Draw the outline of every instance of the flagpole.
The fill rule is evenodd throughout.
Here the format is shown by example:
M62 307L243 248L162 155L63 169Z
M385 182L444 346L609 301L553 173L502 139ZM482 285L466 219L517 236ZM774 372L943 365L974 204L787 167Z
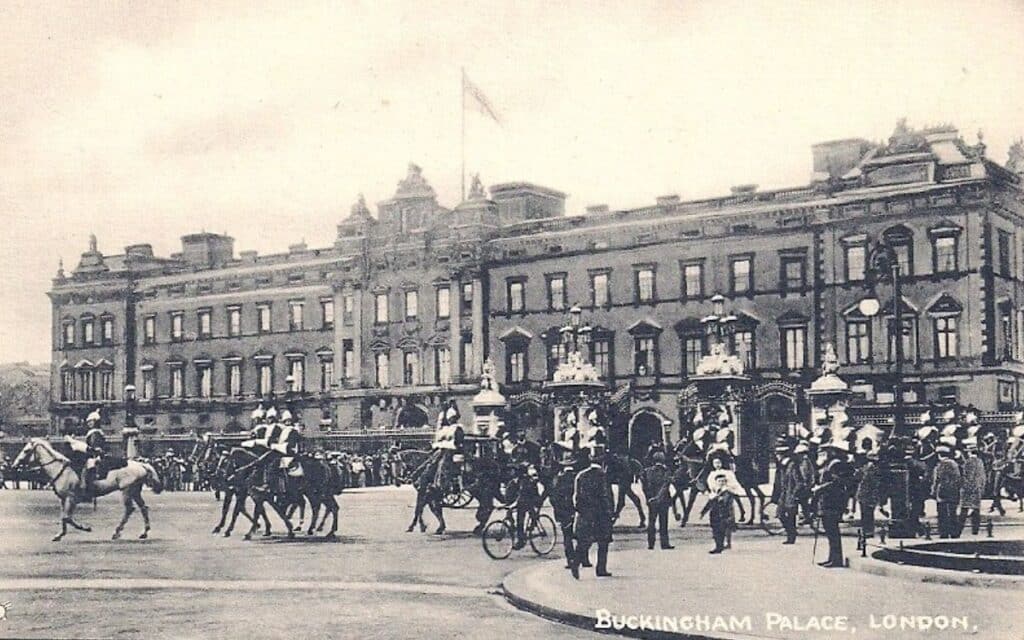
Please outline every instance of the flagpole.
M461 158L461 197L460 202L465 201L466 196L465 185L465 95L465 79L466 77L464 67L461 70Z

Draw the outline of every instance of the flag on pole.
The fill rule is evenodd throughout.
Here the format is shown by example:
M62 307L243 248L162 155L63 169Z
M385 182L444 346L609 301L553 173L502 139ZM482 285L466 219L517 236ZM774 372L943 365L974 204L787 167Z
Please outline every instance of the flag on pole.
M488 99L478 87L471 81L463 70L462 76L464 96L469 95L471 106L484 115L488 116L500 125L501 121Z

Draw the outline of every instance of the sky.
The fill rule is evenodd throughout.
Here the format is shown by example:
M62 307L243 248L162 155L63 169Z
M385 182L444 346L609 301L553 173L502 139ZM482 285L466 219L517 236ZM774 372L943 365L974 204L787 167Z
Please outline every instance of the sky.
M0 4L0 295L0 361L49 361L50 286L60 259L72 270L94 232L102 252L114 255L130 244L149 242L160 256L180 249L180 236L202 230L232 234L238 251L280 252L302 239L315 248L332 244L336 226L362 192L371 205L391 197L409 162L417 163L445 206L460 200L462 67L499 113L500 126L473 110L466 115L466 167L488 184L524 179L567 192L569 214L598 203L620 208L643 206L668 193L687 199L727 194L730 186L753 182L765 188L806 185L811 171L811 144L841 137L886 140L901 117L914 127L953 122L971 145L982 130L990 158L1003 164L1010 142L1024 134L1024 0L921 1L565 2L321 2L283 1L115 2L7 0Z

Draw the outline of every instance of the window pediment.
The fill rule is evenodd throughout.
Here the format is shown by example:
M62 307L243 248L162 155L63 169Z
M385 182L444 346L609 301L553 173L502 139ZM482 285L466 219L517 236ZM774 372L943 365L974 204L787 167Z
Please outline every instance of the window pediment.
M664 328L653 320L648 318L634 322L627 330L632 336L642 336L657 335L661 333Z
M514 327L505 331L499 336L499 340L503 342L528 342L533 338L533 334L519 327Z
M796 311L788 311L777 318L777 324L780 326L802 326L808 324L809 320L807 316Z
M950 295L943 293L928 307L928 313L934 315L960 315L963 311L963 306Z

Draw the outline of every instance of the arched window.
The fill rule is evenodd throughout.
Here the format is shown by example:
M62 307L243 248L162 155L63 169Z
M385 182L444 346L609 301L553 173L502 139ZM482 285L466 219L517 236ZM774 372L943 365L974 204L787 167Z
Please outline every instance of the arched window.
M905 226L901 225L896 225L885 230L882 235L884 239L895 251L900 268L900 274L903 276L910 276L914 274L913 263L914 250L913 241L913 234L911 230Z

